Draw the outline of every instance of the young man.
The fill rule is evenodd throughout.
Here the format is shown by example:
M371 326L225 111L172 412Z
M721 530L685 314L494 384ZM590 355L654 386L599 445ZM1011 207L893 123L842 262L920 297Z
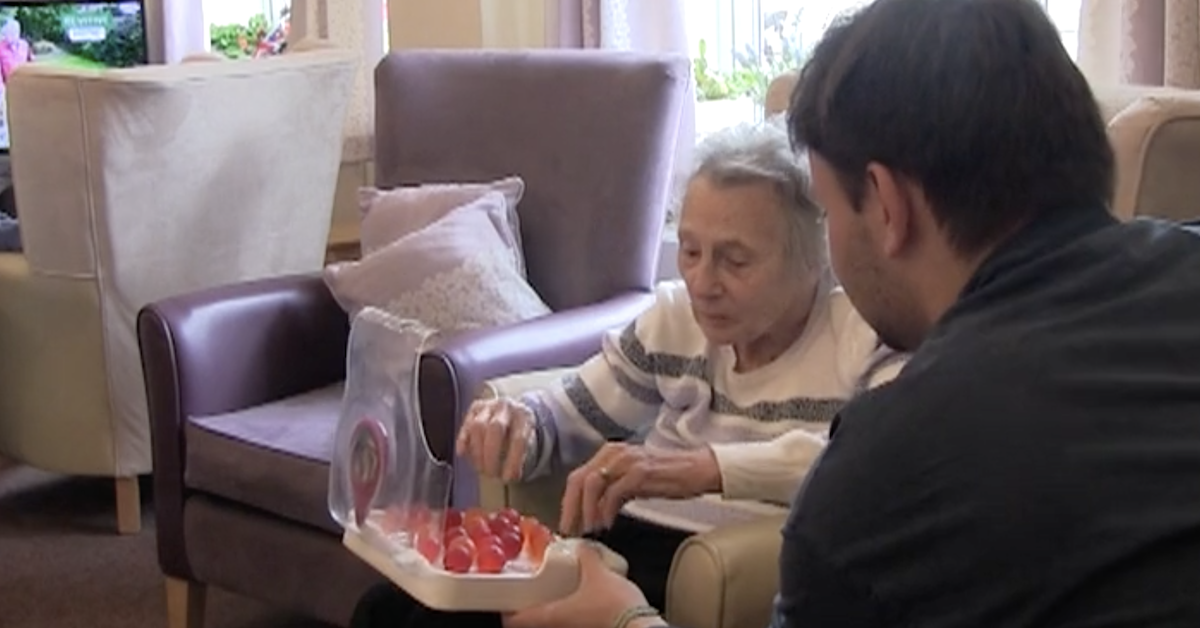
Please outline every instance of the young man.
M827 212L833 266L858 310L894 348L916 351L899 378L848 403L837 420L830 444L802 487L784 531L774 626L804 628L1182 627L1200 625L1200 282L1200 235L1154 221L1119 225L1107 212L1114 181L1113 159L1093 96L1039 5L1031 0L879 0L828 33L805 67L789 113L792 135L811 157L816 195ZM581 591L564 601L507 618L509 628L605 628L643 600L635 588L588 559ZM629 626L661 625L656 617L638 617Z

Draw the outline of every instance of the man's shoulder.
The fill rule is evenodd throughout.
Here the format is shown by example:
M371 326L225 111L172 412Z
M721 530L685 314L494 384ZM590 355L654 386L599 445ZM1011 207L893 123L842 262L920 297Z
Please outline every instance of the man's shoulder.
M953 412L968 412L978 406L991 406L1011 396L1010 392L1023 381L1036 379L1039 366L1036 352L1019 344L980 334L972 337L935 338L909 357L903 369L891 381L858 395L843 408L841 422L851 423L880 421L890 425L920 422Z
M1080 251L1082 256L1093 258L1095 262L1124 266L1160 266L1166 269L1191 265L1200 260L1200 222L1182 223L1154 218L1140 218L1127 222L1116 224L1092 234L1081 242ZM1185 277L1194 278L1194 273L1188 273ZM1200 286L1200 278L1195 281Z

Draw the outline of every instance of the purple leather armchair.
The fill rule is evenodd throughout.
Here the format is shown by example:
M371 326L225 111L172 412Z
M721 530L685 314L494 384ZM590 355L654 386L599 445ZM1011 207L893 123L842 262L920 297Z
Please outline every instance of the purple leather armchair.
M671 184L677 125L691 75L684 58L590 51L407 51L390 54L376 69L376 180L379 187L431 182L486 181L516 173L528 184L519 211L530 282L555 313L526 323L460 335L423 357L420 367L420 403L432 449L450 460L456 423L484 380L511 373L577 364L598 350L601 332L628 323L649 305L659 241ZM344 624L358 596L380 577L340 547L339 531L326 511L327 469L337 415L336 386L343 378L348 322L318 276L275 278L175 297L147 306L138 318L152 425L159 564L166 575L170 626L195 625L202 617L205 585L209 584ZM456 463L454 503L476 504L478 489L474 471Z

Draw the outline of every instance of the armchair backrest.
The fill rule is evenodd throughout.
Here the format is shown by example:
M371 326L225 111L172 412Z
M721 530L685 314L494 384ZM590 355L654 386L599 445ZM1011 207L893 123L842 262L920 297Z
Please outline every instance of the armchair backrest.
M552 50L518 51L440 50L391 52L376 68L376 185L383 188L422 183L485 181L516 174L526 181L526 192L518 208L530 283L554 310L592 303L626 290L652 288L672 177L676 138L691 68L685 57L604 51Z
M100 71L37 65L21 66L7 86L13 177L27 259L37 272L93 277L100 274L109 287L145 303L179 292L270 273L310 271L321 268L342 144L342 122L355 58L350 52L322 51L241 62L197 63Z

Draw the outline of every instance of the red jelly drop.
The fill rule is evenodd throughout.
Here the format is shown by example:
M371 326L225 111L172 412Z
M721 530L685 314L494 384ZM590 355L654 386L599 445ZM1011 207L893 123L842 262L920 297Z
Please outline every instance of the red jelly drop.
M497 540L507 560L513 560L519 556L523 547L523 541L519 533L513 529L497 536Z
M485 518L467 518L464 522L463 527L469 537L477 542L481 538L494 535L488 522Z
M471 569L475 561L475 553L469 540L464 538L461 542L456 541L446 548L443 558L443 566L445 570L454 573L468 573Z
M516 509L509 507L501 510L497 513L497 517L506 520L514 527L518 526L522 518L521 514Z
M436 564L440 557L442 549L442 539L432 530L420 531L416 536L415 548L424 558L432 564Z
M469 538L469 537L465 530L460 525L459 527L447 528L444 533L443 538L444 545L449 546L451 542L458 538Z
M476 556L476 570L482 573L495 574L502 572L508 561L503 550L497 542L490 542L479 546Z
M518 532L519 521L516 523L501 515L497 514L491 517L489 521L489 527L492 533L497 536L509 532Z

